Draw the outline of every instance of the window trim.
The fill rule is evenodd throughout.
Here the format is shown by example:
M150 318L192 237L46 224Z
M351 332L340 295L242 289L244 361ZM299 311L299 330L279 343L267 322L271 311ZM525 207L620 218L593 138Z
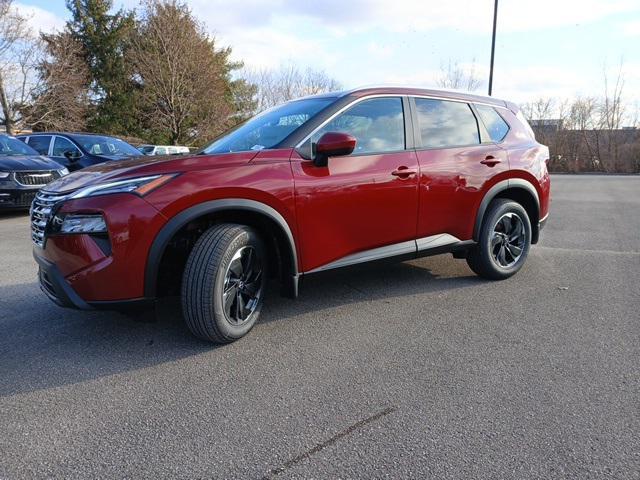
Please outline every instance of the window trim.
M439 97L423 95L411 95L409 98L413 108L414 122L414 129L415 145L414 149L417 151L442 150L461 148L470 148L482 146L487 144L483 140L483 130L485 129L484 124L481 124L473 104L465 100L451 99L443 97ZM478 143L440 146L434 147L426 147L422 145L422 136L419 123L417 107L415 100L417 98L431 100L448 101L466 104L473 116L476 122L476 127L478 131Z

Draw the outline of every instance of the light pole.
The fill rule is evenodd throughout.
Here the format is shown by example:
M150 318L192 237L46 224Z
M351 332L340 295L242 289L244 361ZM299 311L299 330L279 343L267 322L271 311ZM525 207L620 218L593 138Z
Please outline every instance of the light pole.
M488 94L490 97L492 94L493 75L494 63L495 48L496 30L497 18L498 4L498 0L495 0L494 7L493 25L492 40L491 50L490 67L489 77Z

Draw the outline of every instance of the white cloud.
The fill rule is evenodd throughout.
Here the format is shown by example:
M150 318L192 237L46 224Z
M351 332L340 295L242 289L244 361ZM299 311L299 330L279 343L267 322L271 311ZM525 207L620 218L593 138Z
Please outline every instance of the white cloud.
M193 0L188 3L196 14L220 32L239 28L250 29L271 24L277 19L293 24L301 18L311 20L326 29L345 27L360 30L371 30L380 29L389 31L428 30L436 28L450 28L473 32L485 32L490 30L494 2L490 0L459 0L455 1L425 0L327 0L312 2L297 0L237 0L232 3L227 0ZM640 12L640 4L635 0L528 0L502 0L499 7L499 28L503 31L531 31L587 23L615 14L627 12ZM127 0L127 4L133 4L132 0Z
M629 36L640 36L640 20L636 20L638 21L633 21L627 22L622 24L622 31L624 35Z
M36 6L20 4L19 3L14 5L20 13L29 19L28 22L34 32L48 32L48 33L61 30L64 26L65 20L51 12L43 9Z

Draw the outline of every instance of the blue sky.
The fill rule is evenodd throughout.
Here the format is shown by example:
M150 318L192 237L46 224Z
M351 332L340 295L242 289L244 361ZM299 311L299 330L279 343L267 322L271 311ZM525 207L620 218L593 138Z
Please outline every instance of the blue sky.
M487 79L488 71L493 0L308 0L187 0L193 12L222 45L232 45L235 57L250 67L273 67L288 62L323 69L347 87L383 83L434 86L441 67L451 60L465 67L475 62L476 74ZM494 95L520 102L531 101L542 96L569 98L578 95L599 95L604 92L603 70L615 77L622 59L627 100L634 105L640 100L640 0L500 0L494 84ZM60 27L68 16L63 0L18 0L18 7L32 15L33 28L48 30ZM134 9L139 3L135 0L116 0L115 5ZM486 81L481 86L480 93L486 92Z

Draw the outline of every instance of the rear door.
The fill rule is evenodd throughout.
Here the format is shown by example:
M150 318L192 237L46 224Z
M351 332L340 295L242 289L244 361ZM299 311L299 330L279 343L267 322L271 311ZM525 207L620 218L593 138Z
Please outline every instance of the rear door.
M357 101L318 130L299 148L308 149L326 132L345 132L355 136L357 143L352 155L330 158L327 167L317 167L294 152L291 159L295 185L296 207L304 271L352 263L397 254L415 252L418 165L415 152L407 148L407 135L413 135L405 126L405 112L408 108L408 101L399 95L369 98Z
M417 154L420 167L419 192L419 206L417 234L419 239L441 234L449 234L460 240L472 239L476 211L488 187L509 169L506 151L490 139L474 108L466 102L431 98L415 97L412 101L412 108L415 113Z

